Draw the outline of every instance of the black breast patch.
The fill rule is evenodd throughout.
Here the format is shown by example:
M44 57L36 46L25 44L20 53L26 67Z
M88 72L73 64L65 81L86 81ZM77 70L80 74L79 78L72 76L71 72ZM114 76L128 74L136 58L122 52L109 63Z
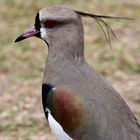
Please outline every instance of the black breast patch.
M46 111L46 107L48 107L48 106L47 100L49 92L51 91L54 86L50 84L43 83L42 86L42 99L43 109L47 120L48 116L48 112Z

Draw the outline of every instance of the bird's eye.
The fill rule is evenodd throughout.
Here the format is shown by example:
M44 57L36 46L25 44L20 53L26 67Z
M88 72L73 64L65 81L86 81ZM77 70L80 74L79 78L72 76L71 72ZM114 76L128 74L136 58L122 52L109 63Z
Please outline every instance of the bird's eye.
M45 27L51 29L57 26L58 24L58 22L56 21L51 20L47 20L44 24Z

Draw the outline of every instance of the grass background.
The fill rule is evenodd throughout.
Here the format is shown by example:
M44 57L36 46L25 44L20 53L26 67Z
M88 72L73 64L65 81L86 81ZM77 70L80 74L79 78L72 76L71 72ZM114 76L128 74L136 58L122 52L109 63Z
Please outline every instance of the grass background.
M0 140L52 140L54 139L48 127L43 113L41 101L41 85L45 60L47 53L47 47L44 42L36 38L32 38L14 45L14 41L17 36L34 24L34 18L37 11L49 5L60 4L64 4L73 9L91 12L92 13L108 15L123 16L134 18L133 21L123 21L119 22L115 21L108 21L111 26L116 33L119 39L115 40L112 36L112 52L109 47L102 32L93 19L83 19L85 30L85 54L88 61L105 79L107 79L122 96L135 114L139 122L140 120L140 56L140 0L134 0L78 0L80 1L72 0L32 0L25 1L21 0L0 0Z

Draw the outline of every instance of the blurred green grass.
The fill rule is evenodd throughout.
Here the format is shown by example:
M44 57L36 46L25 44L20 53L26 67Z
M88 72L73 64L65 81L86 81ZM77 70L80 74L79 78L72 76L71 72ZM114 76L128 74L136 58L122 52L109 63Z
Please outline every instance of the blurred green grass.
M31 0L24 2L21 0L1 0L0 3L0 82L1 80L0 89L0 100L1 104L0 109L1 113L0 118L1 123L0 126L0 139L3 140L34 140L38 139L42 140L49 139L53 139L47 127L41 104L41 85L45 60L47 53L47 47L45 43L36 38L32 38L20 43L15 44L14 41L17 36L34 24L34 18L37 11L47 6L57 4L64 4L74 9L86 11L93 13L107 15L124 16L134 18L134 21L123 21L119 22L115 21L107 21L111 26L118 36L118 41L111 37L113 52L109 47L102 32L94 20L88 19L83 19L85 30L85 54L88 61L94 68L113 84L130 106L138 118L140 118L140 113L139 109L140 105L140 91L139 87L140 79L140 61L139 57L140 51L140 11L140 2L136 1L130 2L126 0L97 0L99 1L91 0L78 0L80 1L72 0L45 0L39 1Z

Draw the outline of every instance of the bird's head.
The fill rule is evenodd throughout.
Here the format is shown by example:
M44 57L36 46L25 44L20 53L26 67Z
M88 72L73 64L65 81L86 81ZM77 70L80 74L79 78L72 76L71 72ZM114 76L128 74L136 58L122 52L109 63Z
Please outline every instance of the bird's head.
M38 37L42 39L46 42L48 46L50 51L54 53L54 55L59 52L63 53L66 56L83 56L84 37L83 29L83 25L81 19L81 17L90 17L95 19L95 20L99 25L103 31L108 42L109 40L110 42L110 32L115 36L114 32L113 31L110 27L103 19L116 19L120 20L125 19L129 19L127 18L121 17L117 17L98 15L92 14L79 11L72 10L63 6L53 6L51 7L45 8L39 11L36 16L35 18L35 22L34 26L19 36L15 41L15 43L33 36ZM104 28L102 28L102 24L106 27L107 31L108 34L106 36Z
M76 49L77 46L82 46L82 48L84 43L83 38L83 25L81 20L81 16L74 11L63 6L54 6L52 7L44 8L38 12L35 18L35 22L34 26L19 36L15 41L16 42L26 39L30 37L34 36L38 37L42 39L48 44L49 48L53 47L56 48L56 47L60 49L71 49L72 52L72 46L75 47L74 49Z

